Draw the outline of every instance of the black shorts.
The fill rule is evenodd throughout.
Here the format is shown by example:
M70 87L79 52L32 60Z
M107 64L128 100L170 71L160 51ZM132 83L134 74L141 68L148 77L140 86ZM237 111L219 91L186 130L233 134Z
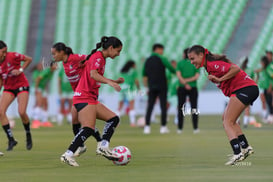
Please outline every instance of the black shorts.
M234 92L232 93L236 95L236 96L243 104L248 105L252 105L255 100L256 100L259 95L259 90L257 86L248 86L237 90Z
M29 87L28 86L26 87L20 87L17 89L4 89L4 92L8 92L12 94L16 97L20 92L29 92Z
M79 104L74 104L75 108L76 108L77 112L80 112L84 107L88 105L88 103L77 103Z

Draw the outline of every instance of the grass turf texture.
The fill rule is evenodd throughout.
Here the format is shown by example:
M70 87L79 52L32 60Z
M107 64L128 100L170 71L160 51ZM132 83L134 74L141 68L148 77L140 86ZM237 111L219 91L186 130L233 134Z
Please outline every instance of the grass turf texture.
M111 162L102 157L95 155L96 143L93 137L87 140L86 145L88 149L86 153L76 159L81 167L71 167L60 162L60 156L66 149L70 143L73 137L70 125L56 126L52 128L43 128L32 130L34 145L31 151L25 150L25 134L21 124L17 119L15 129L13 130L15 137L19 143L12 152L6 152L7 140L3 130L0 134L1 139L0 144L0 150L6 154L0 158L0 181L11 182L32 182L39 181L64 182L82 181L107 182L111 181L126 182L185 181L189 182L194 181L224 182L237 181L243 182L244 181L273 181L273 147L272 143L273 139L273 125L265 125L261 128L255 128L251 126L243 130L253 148L254 146L255 153L244 161L235 166L224 166L227 159L226 155L231 153L231 148L222 127L221 116L200 116L200 125L201 133L194 135L192 129L190 117L186 116L184 132L180 135L176 134L176 126L170 121L168 125L172 133L163 135L159 134L159 124L151 124L152 132L150 135L143 135L143 130L140 128L129 128L128 117L123 117L120 125L111 141L111 147L122 145L126 146L132 151L132 161L126 166L116 166ZM98 128L102 131L103 126L103 122L97 121Z

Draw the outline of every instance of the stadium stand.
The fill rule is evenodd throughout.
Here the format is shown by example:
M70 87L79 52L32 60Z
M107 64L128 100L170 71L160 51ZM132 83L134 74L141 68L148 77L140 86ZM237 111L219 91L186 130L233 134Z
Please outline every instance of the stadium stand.
M273 51L273 33L272 35L273 30L273 26L272 22L273 16L273 5L272 7L266 21L254 46L249 57L250 59L250 67L253 68L257 68L257 66L262 55L263 56L265 54L265 50L269 50Z
M31 0L19 0L21 1L15 0L8 0L3 1L0 1L0 38L7 43L10 52L11 51L15 51L21 53L25 53L26 49L26 45L28 29L30 12L31 4Z
M118 37L124 42L124 49L120 56L117 60L118 64L111 62L106 71L107 75L111 74L115 76L117 75L110 70L119 70L121 66L127 59L131 58L140 63L142 58L149 56L151 49L153 43L159 42L165 45L165 54L171 59L180 59L183 49L193 44L201 44L216 53L221 53L225 47L248 0L230 0L224 1L202 0L183 1L175 0L142 0L138 1L106 0L95 1L89 0L78 1L68 0L58 0L57 23L55 41L62 41L71 46L75 52L88 54L99 40L102 35L113 35ZM203 86L206 80L205 76L201 76L199 83L199 88ZM141 70L139 65L139 71Z

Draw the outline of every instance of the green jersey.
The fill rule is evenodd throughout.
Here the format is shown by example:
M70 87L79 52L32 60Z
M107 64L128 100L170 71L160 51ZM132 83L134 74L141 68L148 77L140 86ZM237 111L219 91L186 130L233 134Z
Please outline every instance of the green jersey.
M33 79L32 86L34 82L34 88L35 86L35 81L38 77L41 71L37 70L34 70L32 74L32 81Z
M183 59L185 60L180 61L177 63L177 67L176 70L180 72L182 77L185 78L189 78L195 76L196 73L199 73L199 69L196 69L194 65L190 63L191 62L187 59ZM197 80L190 82L187 83L192 87L197 87ZM179 82L179 86L184 87L184 84L183 84Z
M51 79L53 75L54 72L50 70L52 69L49 68L44 69L41 73L40 71L40 74L37 76L41 78L41 79L38 86L39 88L44 89L46 88L47 84Z
M123 73L121 74L125 81L124 81L123 85L125 85L128 89L133 90L134 90L136 85L135 82L136 81L138 76L137 75L137 70L133 68L131 69L126 73Z
M273 84L273 62L272 62L267 66L266 71L267 75L268 73L269 79L269 83L272 84Z
M71 85L65 73L63 66L60 67L62 68L60 68L58 76L60 81L61 87L61 91L67 93L73 92Z
M270 85L269 80L270 80L269 76L266 71L267 70L263 70L259 73L258 86L262 89L268 89L269 87L269 83Z

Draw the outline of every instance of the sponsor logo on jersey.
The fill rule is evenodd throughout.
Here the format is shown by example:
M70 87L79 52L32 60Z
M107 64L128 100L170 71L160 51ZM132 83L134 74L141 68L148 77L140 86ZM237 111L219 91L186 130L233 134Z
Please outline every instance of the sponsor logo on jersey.
M74 92L74 96L81 96L82 93L80 92Z

